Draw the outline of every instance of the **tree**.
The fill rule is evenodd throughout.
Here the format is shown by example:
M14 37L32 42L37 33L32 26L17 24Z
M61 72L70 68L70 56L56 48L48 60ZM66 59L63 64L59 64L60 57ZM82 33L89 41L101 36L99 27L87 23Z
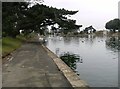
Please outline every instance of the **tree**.
M44 33L45 28L44 30L43 28L49 25L53 25L57 23L59 26L61 28L66 30L77 29L81 26L79 25L74 24L77 22L75 20L67 19L67 15L73 15L77 13L79 11L70 11L63 9L59 9L47 6L42 4L38 4L38 3L30 7L29 8L30 3L26 2L4 2L3 5L3 10L2 8L3 14L2 12L3 18L2 17L3 23L3 33L4 35L2 36L7 36L16 37L16 35L18 35L20 30L23 30L24 34L26 35L31 32L34 31L42 33Z
M110 20L110 21L106 23L105 28L108 29L109 29L114 32L117 30L119 30L120 32L120 19L113 19L115 20Z
M19 28L20 26L18 24L19 21L21 21L21 19L25 16L21 13L27 10L28 3L22 2L13 2L15 3L11 2L3 2L2 5L2 23L3 31L2 29L3 36L6 36L17 37L15 36L19 34Z

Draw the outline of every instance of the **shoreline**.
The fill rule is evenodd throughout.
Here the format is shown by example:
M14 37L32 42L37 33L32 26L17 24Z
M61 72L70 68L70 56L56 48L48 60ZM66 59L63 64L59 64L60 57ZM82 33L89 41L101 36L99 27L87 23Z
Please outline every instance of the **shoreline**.
M74 87L84 87L85 89L89 89L89 85L83 80L82 81L76 73L75 75L75 72L64 62L55 54L45 46L43 44L42 46L46 51L48 54L53 60L60 70L65 76L72 86L72 87L76 88Z

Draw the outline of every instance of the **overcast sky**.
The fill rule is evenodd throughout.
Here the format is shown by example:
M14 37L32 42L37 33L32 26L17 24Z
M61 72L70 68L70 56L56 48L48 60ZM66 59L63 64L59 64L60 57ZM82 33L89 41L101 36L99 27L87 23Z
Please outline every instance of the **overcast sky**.
M82 24L83 26L84 27L80 29L84 29L87 26L93 25L94 28L99 29L104 29L105 23L112 19L117 18L118 18L118 3L120 0L44 0L44 4L55 7L60 8L64 8L70 10L79 10L79 12L75 15L71 17L77 21L77 24Z

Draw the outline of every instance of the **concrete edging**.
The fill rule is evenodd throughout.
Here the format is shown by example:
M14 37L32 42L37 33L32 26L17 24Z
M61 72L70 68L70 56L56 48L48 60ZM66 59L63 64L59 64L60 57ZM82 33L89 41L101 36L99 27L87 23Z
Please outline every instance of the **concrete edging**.
M46 50L48 54L53 60L60 70L64 75L70 83L72 86L73 87L84 87L84 89L89 89L89 87L87 83L79 78L79 76L73 72L73 70L64 63L60 58L46 47L47 46L42 45L42 47Z

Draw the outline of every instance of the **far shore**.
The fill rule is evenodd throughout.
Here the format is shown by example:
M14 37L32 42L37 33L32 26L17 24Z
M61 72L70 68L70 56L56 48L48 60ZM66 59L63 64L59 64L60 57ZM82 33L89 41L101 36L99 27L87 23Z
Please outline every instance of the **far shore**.
M111 32L107 32L105 33L101 31L98 31L94 33L87 33L89 34L85 33L80 34L82 33L73 34L75 33L64 34L60 34L60 36L69 37L81 37L90 35L97 36L113 36L120 37L120 32L114 32L116 33Z

